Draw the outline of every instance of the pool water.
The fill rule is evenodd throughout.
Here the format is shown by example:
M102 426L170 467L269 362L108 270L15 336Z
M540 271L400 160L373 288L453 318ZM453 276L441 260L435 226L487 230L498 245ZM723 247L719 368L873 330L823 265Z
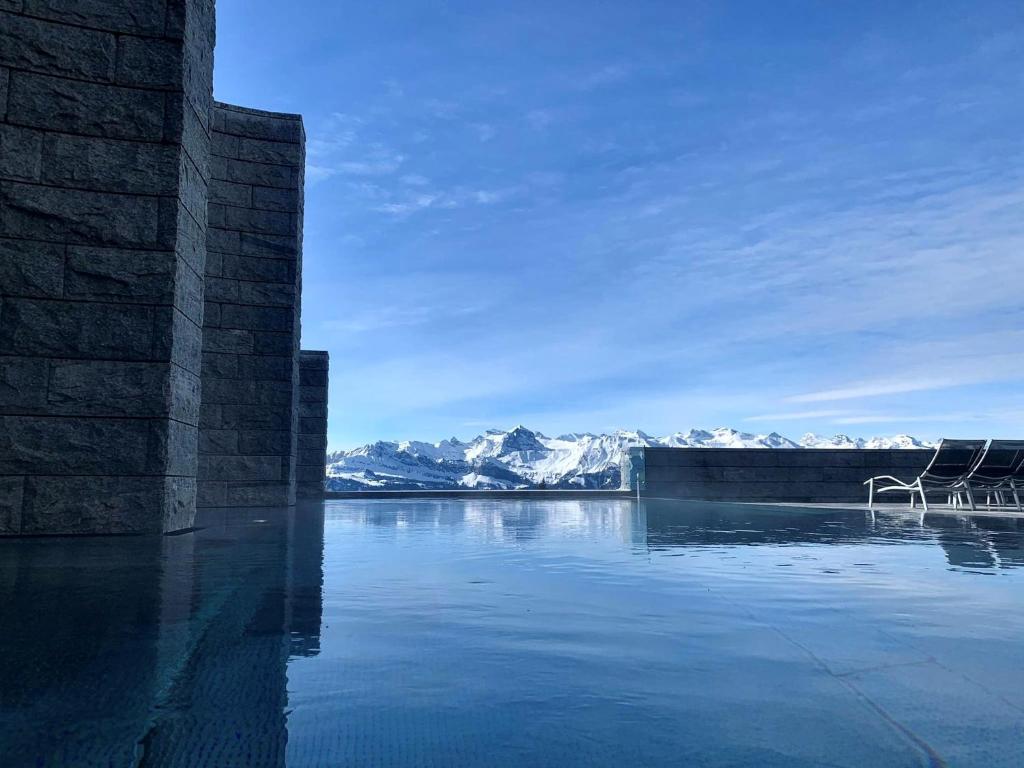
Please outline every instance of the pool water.
M1024 756L1024 519L883 514L647 501L354 500L278 511L256 510L208 514L199 532L180 536L0 540L0 766L39 766L1022 766Z

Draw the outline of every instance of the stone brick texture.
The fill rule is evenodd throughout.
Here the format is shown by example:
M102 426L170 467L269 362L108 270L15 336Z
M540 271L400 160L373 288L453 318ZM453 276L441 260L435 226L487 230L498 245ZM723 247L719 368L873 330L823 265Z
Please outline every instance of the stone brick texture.
M214 24L213 0L5 0L0 3L0 534L165 532L191 527L195 510L208 189ZM294 209L273 195L247 219L228 218L245 230L295 233ZM266 156L245 161L266 164Z
M326 471L329 361L328 352L302 350L300 354L299 377L300 382L298 414L299 418L298 433L299 444L296 469L297 495L299 499L323 499L325 492Z
M864 481L873 476L890 475L910 481L923 471L933 455L933 450L762 449L661 448L643 448L640 470L644 478L641 493L645 497L725 501L814 503L819 502L867 502L867 491ZM888 495L882 501L904 501L907 497Z
M203 507L272 506L294 504L298 445L299 363L304 134L301 116L260 111L216 103L211 114L211 148L202 358L202 403L200 417L198 506Z

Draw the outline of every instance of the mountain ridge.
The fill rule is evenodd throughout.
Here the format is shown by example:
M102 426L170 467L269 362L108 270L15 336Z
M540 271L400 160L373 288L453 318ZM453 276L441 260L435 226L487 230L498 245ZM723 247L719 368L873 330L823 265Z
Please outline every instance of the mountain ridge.
M553 438L519 425L510 430L491 429L467 442L454 437L434 443L413 440L397 441L378 441L347 451L334 451L327 456L327 486L329 490L380 490L476 488L480 489L549 488L618 488L620 481L620 467L624 452L633 447L763 448L768 449L818 448L858 449L869 448L930 448L934 444L903 434L890 437L856 438L841 434L828 438L808 432L796 442L777 433L755 434L724 427L712 430L694 429L657 438L640 431L617 430L607 435L584 432L567 433Z

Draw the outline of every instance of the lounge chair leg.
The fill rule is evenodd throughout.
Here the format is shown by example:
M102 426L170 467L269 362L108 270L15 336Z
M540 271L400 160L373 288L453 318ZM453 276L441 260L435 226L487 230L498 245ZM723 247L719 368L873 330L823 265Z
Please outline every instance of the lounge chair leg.
M869 510L873 510L873 493L874 477L868 480L869 496L868 502Z
M928 512L928 507L924 489L923 490L923 485L919 478L918 483L918 489L921 497L923 512ZM923 519L923 513L922 517Z
M1015 484L1011 479L1011 490L1018 512L1021 512L1022 510L1020 498Z
M964 487L967 497L971 511L976 511L976 506L975 501L972 490L969 483L965 483Z

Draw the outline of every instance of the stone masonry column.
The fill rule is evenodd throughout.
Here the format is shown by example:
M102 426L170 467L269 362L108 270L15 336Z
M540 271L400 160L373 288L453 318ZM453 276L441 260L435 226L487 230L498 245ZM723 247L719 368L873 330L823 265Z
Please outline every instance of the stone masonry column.
M294 504L298 416L299 361L304 138L301 117L216 103L212 115L212 180L210 185L208 247L202 362L203 390L201 416L198 505L202 507L283 506Z
M0 534L166 532L191 527L195 509L200 362L214 32L213 0L0 0Z
M301 350L299 372L300 380L298 448L296 473L297 481L297 497L303 499L323 499L325 494L327 434L329 354L325 351Z

